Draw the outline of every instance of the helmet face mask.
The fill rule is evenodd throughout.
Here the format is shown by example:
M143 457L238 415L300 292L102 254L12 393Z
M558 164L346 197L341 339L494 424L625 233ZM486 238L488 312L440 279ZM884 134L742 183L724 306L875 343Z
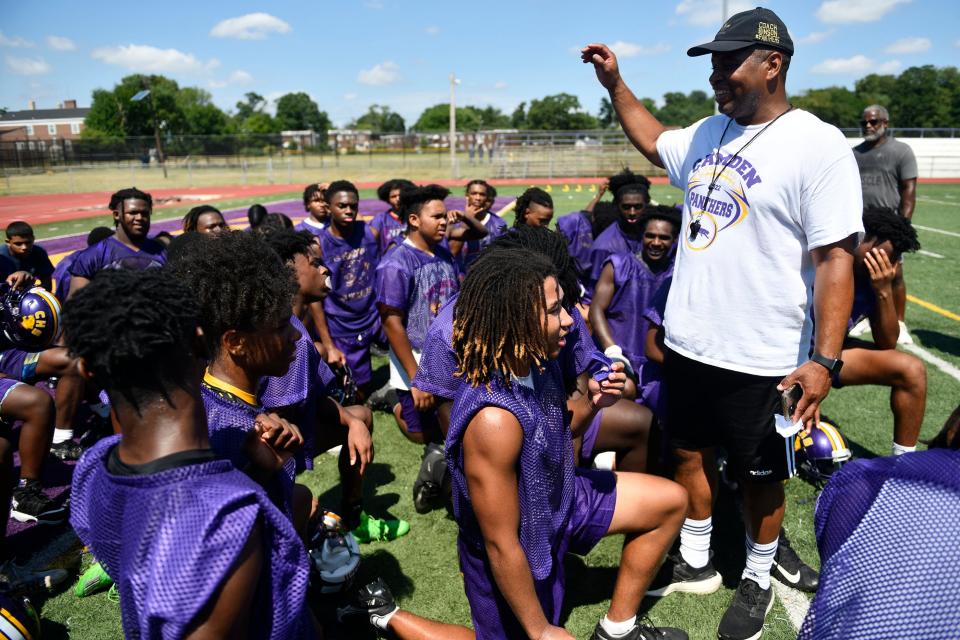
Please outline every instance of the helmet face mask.
M799 475L821 489L841 467L847 461L852 457L846 442L836 426L822 419L819 425L812 427L809 431L799 433L795 440L795 450Z
M10 288L0 291L0 329L5 337L18 348L28 351L40 351L54 345L61 335L61 308L57 299L43 288L36 287L25 290L19 290Z

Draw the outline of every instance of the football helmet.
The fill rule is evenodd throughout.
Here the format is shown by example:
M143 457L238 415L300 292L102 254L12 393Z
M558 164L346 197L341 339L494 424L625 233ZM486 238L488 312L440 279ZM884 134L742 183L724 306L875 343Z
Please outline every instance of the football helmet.
M360 552L359 545L352 533L343 529L341 518L333 512L325 511L322 519L312 536L308 547L311 560L314 585L319 588L320 594L336 594L350 587L357 573L360 562Z
M28 289L14 289L4 283L0 288L0 327L4 336L18 348L28 351L40 351L53 345L60 336L61 330L61 307L54 295L39 286Z
M39 618L29 599L11 594L0 592L0 637L16 640L39 640L41 636L41 627Z
M799 475L820 488L824 486L836 471L847 461L851 459L851 453L845 440L836 426L822 419L818 425L814 426L808 431L802 431L795 436L795 446L796 462Z
M357 387L348 364L335 364L329 366L335 377L333 381L326 390L326 394L334 399L342 406L356 405Z

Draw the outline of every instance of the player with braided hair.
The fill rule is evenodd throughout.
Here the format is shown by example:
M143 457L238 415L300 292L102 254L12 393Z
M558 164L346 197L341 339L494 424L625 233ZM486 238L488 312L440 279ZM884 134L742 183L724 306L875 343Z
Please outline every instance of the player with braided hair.
M380 185L377 190L378 199L390 205L389 209L374 216L370 223L370 229L378 240L381 255L385 255L390 248L402 241L406 225L398 213L400 196L403 189L416 187L413 183L405 179L391 179Z
M525 250L493 248L480 258L467 275L455 311L453 338L463 384L458 390L447 445L447 458L453 480L454 512L459 528L458 549L474 630L429 621L397 608L381 580L361 590L358 605L341 611L369 613L371 622L403 639L462 638L572 638L559 624L565 584L564 557L568 551L585 555L604 535L627 534L609 612L595 629L594 638L687 638L681 630L640 627L635 616L645 588L680 527L686 502L685 491L669 480L638 474L574 469L566 393L557 359L573 322L562 305L563 296L553 266L544 258ZM591 378L588 390L573 407L574 419L583 419L617 400L626 381L620 364L614 364L603 383Z
M221 233L230 230L220 210L210 205L201 205L191 209L184 217L182 223L183 232L216 233Z
M309 573L308 557L292 525L268 499L262 488L211 450L200 388L207 351L198 336L199 311L194 295L165 270L115 271L102 274L67 303L64 320L70 353L82 360L85 373L107 392L121 433L94 444L76 467L73 478L71 524L117 581L124 634L130 637L223 637L243 634L270 639L311 637L316 628L305 602ZM257 427L245 438L244 447L251 457L277 469L290 453L276 447L277 431ZM157 590L156 585L178 585Z
M537 187L531 187L518 197L516 204L514 227L525 225L534 226L548 226L553 217L554 211L554 203L549 193Z
M303 202L305 211L309 214L304 220L295 226L296 231L308 231L316 236L330 225L329 209L325 198L325 194L328 183L314 183L306 186L303 192Z

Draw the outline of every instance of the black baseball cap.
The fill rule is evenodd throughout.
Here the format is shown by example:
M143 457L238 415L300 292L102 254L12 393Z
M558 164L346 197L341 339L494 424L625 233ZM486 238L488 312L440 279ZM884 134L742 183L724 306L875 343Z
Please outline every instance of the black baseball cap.
M690 48L686 54L692 57L710 54L716 52L730 52L753 46L775 49L791 55L794 51L793 43L786 26L774 12L766 8L758 7L751 10L741 12L729 18L717 33L713 41Z

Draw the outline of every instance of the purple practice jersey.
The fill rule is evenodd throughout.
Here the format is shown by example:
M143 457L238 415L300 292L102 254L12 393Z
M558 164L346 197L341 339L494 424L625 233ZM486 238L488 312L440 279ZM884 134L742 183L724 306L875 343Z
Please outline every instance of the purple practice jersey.
M637 401L650 408L662 423L666 417L665 394L662 389L662 368L660 364L646 358L640 369L636 371L639 379ZM648 332L651 327L662 327L667 299L672 281L672 276L663 281L644 312L643 316Z
M299 427L304 439L304 445L296 456L298 469L313 469L313 457L320 453L316 450L317 404L321 399L327 387L334 379L334 374L320 356L315 347L313 338L298 317L292 315L290 321L301 335L297 340L294 359L285 375L277 377L272 376L261 378L258 400L265 410L272 411L287 407L293 408L293 413L289 419Z
M220 456L230 461L236 469L245 470L251 461L243 450L243 444L249 432L253 430L256 417L263 412L262 407L250 403L230 392L212 385L205 379L201 386L201 395L206 411L211 448ZM275 475L274 479L266 488L267 493L276 505L289 516L292 516L292 495L296 466L295 460L291 457Z
M379 331L379 314L376 307L374 286L377 266L380 256L377 240L364 222L356 221L350 238L340 238L334 235L329 228L319 235L323 260L331 273L332 289L324 302L324 308L331 337L355 339L359 336L369 336Z
M417 248L410 241L405 241L382 260L376 271L376 302L403 312L403 320L412 348L417 351L422 350L427 331L443 304L459 290L459 275L453 256L441 246L435 246L431 255Z
M329 226L329 222L324 222L322 223L317 221L309 215L304 220L294 226L294 231L307 231L315 236L320 236Z
M380 255L384 256L390 248L403 242L404 234L406 226L391 208L390 210L379 213L374 216L370 223L370 227L377 232Z
M90 280L100 271L106 269L129 269L138 270L162 266L166 261L166 254L164 246L151 239L145 240L139 250L132 249L112 236L78 253L68 271L72 277L82 277Z
M54 283L55 295L61 303L65 302L70 289L70 283L71 279L69 270L80 251L78 250L66 256L58 263L53 272L52 277Z
M248 636L273 640L313 637L312 624L306 598L309 575L309 558L290 521L277 510L259 486L225 460L200 457L203 452L185 452L150 463L151 470L133 474L110 472L111 454L121 438L114 435L91 446L74 469L71 500L71 525L118 585L124 635L128 638L175 640L183 637L193 628L236 565L255 525L260 527L264 564L250 608Z
M627 253L640 255L642 251L642 239L629 236L622 231L617 221L609 226L594 239L591 255L591 269L589 280L585 285L591 297L606 258L615 253Z
M504 220L494 213L488 212L482 223L489 233L481 239L465 241L458 257L464 267L464 272L478 257L480 252L492 243L496 238L500 236L508 230L508 225Z
M566 533L575 508L575 471L570 427L566 415L566 395L557 361L548 361L542 371L531 366L532 390L515 379L510 385L497 375L488 385L482 384L475 387L465 384L459 388L452 408L450 428L446 440L446 456L452 480L454 514L459 527L458 545L460 549L462 569L470 565L462 556L485 557L485 543L471 501L464 469L463 441L470 422L477 413L486 407L499 407L514 415L523 430L523 441L516 469L519 501L519 540L528 561L538 599L548 620L557 624L561 611L564 581L564 556L568 542ZM479 634L482 626L486 637L506 637L511 634L491 628L491 624L504 617L503 612L472 610L473 618ZM510 620L504 620L505 627L510 627Z
M831 478L818 499L814 526L821 560L820 583L799 633L798 640L832 640L868 638L904 638L930 640L945 640L960 637L960 574L957 570L960 545L960 451L934 449L897 456L848 462Z
M591 273L592 268L591 264L593 241L592 221L591 214L585 211L579 211L562 216L557 221L557 229L567 241L569 252L574 261L582 285L586 285Z
M644 318L644 314L654 296L664 281L672 277L673 269L673 260L662 272L654 273L641 258L629 253L617 253L610 256L604 261L600 273L609 263L613 268L615 290L605 314L612 337L621 348L625 357L629 360L634 371L639 371L646 359L645 352L645 345L648 323Z

